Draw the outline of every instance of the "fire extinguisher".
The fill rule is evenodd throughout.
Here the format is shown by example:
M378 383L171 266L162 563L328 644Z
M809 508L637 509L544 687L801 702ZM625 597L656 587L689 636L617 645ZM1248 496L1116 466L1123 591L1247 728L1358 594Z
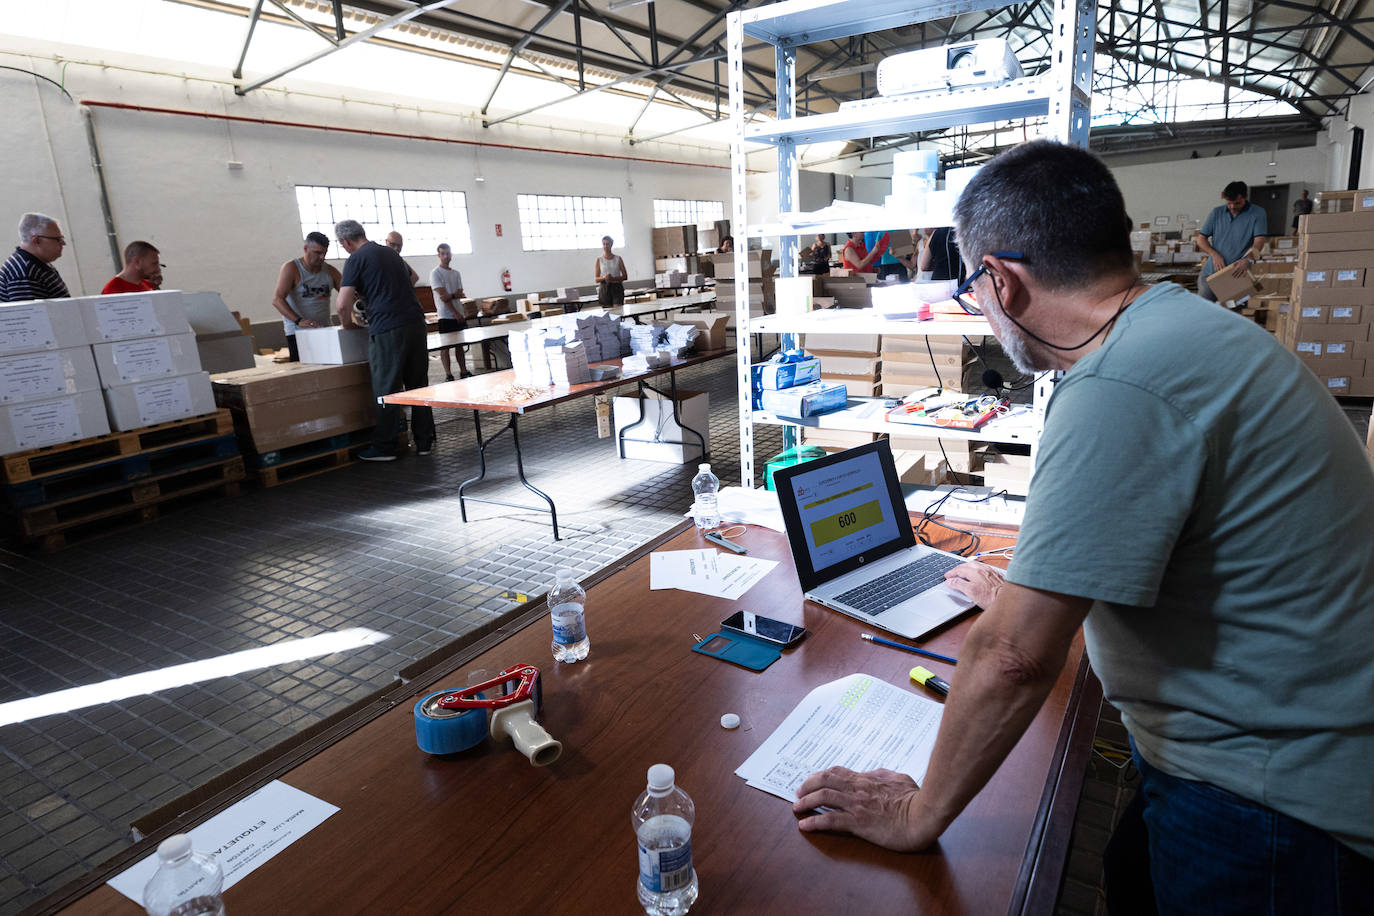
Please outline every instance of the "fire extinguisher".
M508 292L512 290L512 281L511 274L509 269L504 269L501 276L501 280L504 291Z

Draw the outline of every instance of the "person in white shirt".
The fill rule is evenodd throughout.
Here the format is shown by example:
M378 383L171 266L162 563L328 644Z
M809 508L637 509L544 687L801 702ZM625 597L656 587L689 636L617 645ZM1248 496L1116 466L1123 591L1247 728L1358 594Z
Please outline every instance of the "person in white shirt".
M609 235L602 238L603 253L595 261L595 280L598 285L598 304L605 306L624 305L624 282L627 278L627 272L623 259L612 252L613 240Z
M450 244L442 243L437 246L439 264L431 270L430 281L439 318L437 329L440 334L461 331L465 325L465 316L462 310L461 301L464 297L463 283L460 272L450 267L452 255ZM456 350L460 377L466 377L470 375L466 368L464 351L455 347L440 349L439 354L447 381L454 381L450 360L450 352Z

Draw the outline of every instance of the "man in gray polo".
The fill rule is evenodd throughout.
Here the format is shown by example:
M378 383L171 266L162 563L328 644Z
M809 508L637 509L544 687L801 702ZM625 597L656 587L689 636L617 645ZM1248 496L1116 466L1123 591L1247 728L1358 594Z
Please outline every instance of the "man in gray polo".
M1225 267L1234 266L1238 277L1259 257L1263 249L1267 232L1267 216L1264 210L1248 201L1248 187L1244 181L1233 181L1224 188L1221 196L1226 203L1211 210L1196 238L1197 248L1209 257L1204 259L1198 279L1198 290L1201 297L1216 302L1217 298L1205 281L1207 277Z

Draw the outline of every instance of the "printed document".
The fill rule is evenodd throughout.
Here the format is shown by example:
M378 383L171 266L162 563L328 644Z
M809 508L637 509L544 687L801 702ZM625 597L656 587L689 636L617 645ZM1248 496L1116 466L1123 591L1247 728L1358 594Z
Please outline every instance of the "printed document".
M798 788L813 773L836 765L860 772L881 768L906 773L919 784L924 779L943 711L942 704L867 674L854 674L820 686L811 691L736 772L748 785L793 802Z
M757 582L778 565L777 561L723 553L713 548L655 552L650 555L650 590L679 589L737 601Z

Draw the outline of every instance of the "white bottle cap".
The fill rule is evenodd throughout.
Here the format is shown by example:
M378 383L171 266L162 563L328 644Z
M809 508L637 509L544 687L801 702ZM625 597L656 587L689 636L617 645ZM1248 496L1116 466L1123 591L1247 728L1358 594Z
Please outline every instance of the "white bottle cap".
M707 463L700 464L698 469L700 473L709 473L711 468L711 464Z
M575 578L575 574L573 569L569 567L560 567L556 573L556 580L561 581L570 580Z
M650 767L648 771L648 782L647 789L650 795L657 797L661 797L670 793L674 787L675 781L675 772L671 766L663 764L657 764Z
M187 857L192 852L191 840L187 834L178 834L170 837L162 842L158 848L158 854L161 860L171 862Z
M740 717L736 714L732 713L728 713L721 716L720 723L722 727L729 730L737 728L740 724Z

